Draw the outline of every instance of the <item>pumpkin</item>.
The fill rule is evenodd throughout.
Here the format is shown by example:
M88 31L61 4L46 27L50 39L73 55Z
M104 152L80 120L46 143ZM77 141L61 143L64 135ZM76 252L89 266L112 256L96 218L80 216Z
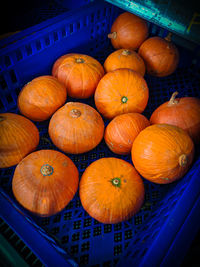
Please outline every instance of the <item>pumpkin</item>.
M58 80L66 86L68 94L71 97L82 99L91 97L94 94L97 84L104 74L104 70L101 64L97 60L90 56L82 54L71 53L62 56L56 60L53 66L52 73Z
M154 37L149 38L143 42L138 51L139 54L143 59L145 63L146 67L147 73L153 76L162 77L168 76L169 75L173 73L176 69L178 65L179 61L179 52L177 48L171 41L170 37L165 38L161 38L161 37L156 36Z
M95 100L95 104L99 112L106 118L111 119L118 115L126 113L134 112L141 113L143 112L147 104L149 96L149 90L146 82L142 76L136 72L132 70L128 69L118 69L113 71L106 73L99 83L95 92L94 98Z
M79 189L80 199L83 207L91 217L102 223L112 224L121 222L129 219L139 211L144 201L144 187L142 179L133 166L129 163L121 159L115 158L102 158L90 164L85 170L81 178Z
M131 49L135 50L139 48L140 46L148 36L149 32L148 31L148 27L147 22L143 19L133 14L128 12L124 12L117 17L113 23L111 29L111 33L107 35L109 36L107 37L111 39L112 46L116 49L124 48L127 49Z
M35 150L39 143L39 132L36 126L28 119L23 116L17 114L11 113L1 113L0 116L0 168L5 168L13 166L17 164L28 154Z
M149 123L148 119L143 115L138 113L126 113L128 114L124 114L116 116L107 126L105 130L104 138L107 145L110 149L112 151L115 153L125 155L131 153L131 150L133 142L136 137L139 133L139 132L151 124Z
M143 60L135 51L128 49L119 49L110 54L106 59L104 63L104 68L106 72L112 71L116 69L123 68L127 68L132 69L137 72L144 76L145 72L145 65Z
M58 148L67 153L76 154L87 152L91 150L97 146L103 138L104 130L104 123L99 113L93 108L89 105L77 102L69 102L56 111L50 120L49 127L49 134L52 141Z
M44 217L50 216L55 214L62 210L67 205L77 192L79 180L78 176L79 176L77 168L70 158L58 151L52 150L39 150L28 155L18 164L15 170L12 182L12 190L16 199L23 207L39 216Z
M37 121L43 121L49 119L54 112L60 107L64 104L67 98L67 92L65 86L58 81L54 76L46 75L35 78L31 81L26 84L22 89L18 97L18 107L21 113L25 116L32 120Z
M132 160L134 165L136 169L143 177L152 182L160 184L165 184L170 183L179 179L183 177L186 173L191 165L193 160L194 154L194 145L192 140L186 132L182 129L176 126L165 124L154 124L143 129L134 140L131 152L132 156Z
M180 127L186 131L188 133L195 143L199 143L200 141L200 99L195 97L188 97L176 98L178 92L174 92L171 97L170 100L160 105L152 114L150 120L151 124L164 123L174 125Z

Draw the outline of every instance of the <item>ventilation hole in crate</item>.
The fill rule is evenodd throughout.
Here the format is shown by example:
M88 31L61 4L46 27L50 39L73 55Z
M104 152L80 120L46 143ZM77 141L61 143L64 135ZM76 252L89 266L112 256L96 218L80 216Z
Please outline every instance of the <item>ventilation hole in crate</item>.
M45 40L44 38L45 41L45 45L47 46L50 45L50 39L48 35L46 38L45 36Z
M53 220L54 223L60 222L61 217L60 213L58 216L57 214Z
M25 47L27 55L28 56L32 54L32 48L30 44L28 45L25 46Z
M94 21L94 13L92 13L90 19L91 23L95 22Z
M160 192L158 191L152 191L152 198L155 199L159 198L160 196Z
M114 225L114 230L117 231L122 229L122 223L119 223Z
M107 261L103 263L103 267L111 267L111 262L109 261Z
M7 67L11 65L11 60L9 56L7 54L4 58L4 62L6 66Z
M58 41L58 33L56 32L54 32L53 35L54 42Z
M41 48L41 44L40 40L37 40L36 43L36 48L38 51L41 50L42 46Z
M12 83L16 83L17 82L17 78L15 73L14 70L10 70L9 72Z
M118 245L114 247L114 256L119 255L122 253L122 245Z
M81 26L80 22L77 22L77 30L80 30Z
M96 159L97 158L97 154L96 153L92 153L90 156L90 159Z
M75 232L72 236L72 241L78 241L80 238L80 233L78 231L76 234Z
M94 225L96 225L100 224L100 222L94 219Z
M77 254L79 250L79 246L78 245L75 245L71 246L71 247L70 251L72 255L75 254Z
M111 224L107 224L105 225L104 226L104 233L110 233L112 230L112 225Z
M23 57L22 53L20 49L19 49L15 51L16 57L16 58L19 62Z
M81 220L77 220L79 221L75 221L73 224L73 229L80 229L81 227Z
M69 27L69 33L72 34L74 29L73 24L70 24Z
M83 255L80 257L80 264L83 265L84 265L88 264L89 260L89 255L87 254Z
M6 95L7 102L10 104L13 102L13 99L11 95Z
M132 230L126 230L125 233L125 240L130 239L132 238L133 234L132 235Z
M61 31L62 38L63 37L67 36L66 35L66 31L64 27Z
M44 226L49 225L50 221L50 219L48 218L42 218L41 224Z
M82 252L85 251L89 250L90 246L90 242L88 241L84 243L81 245L81 250Z
M72 209L74 205L72 200L65 208L67 210Z
M135 225L142 224L142 216L136 216L135 215L134 220Z
M91 226L92 222L92 219L91 218L88 218L84 219L84 227L86 227Z
M69 239L69 237L70 236L66 235L62 237L61 242L63 244L68 243Z
M93 230L93 236L96 236L101 235L101 226L97 227L96 226Z
M3 75L0 75L0 85L2 89L6 89L7 87L7 85L6 80L5 80Z
M114 241L117 242L121 242L122 240L122 233L121 232L119 233L115 233L114 236Z
M55 228L51 229L51 234L57 234L59 231L59 227L53 227Z
M81 207L81 203L80 199L77 199L76 202L76 206L75 204L76 208Z
M82 163L80 166L80 168L85 170L86 166L87 168L87 163Z
M91 231L89 228L88 230L84 230L82 234L82 239L85 239L90 238L91 232Z

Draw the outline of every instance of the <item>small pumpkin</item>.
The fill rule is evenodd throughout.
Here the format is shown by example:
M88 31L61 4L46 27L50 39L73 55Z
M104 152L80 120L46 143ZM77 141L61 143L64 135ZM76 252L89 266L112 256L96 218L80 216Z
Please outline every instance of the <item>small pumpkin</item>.
M25 116L32 120L37 121L43 121L49 119L54 112L60 107L64 104L67 98L67 92L65 86L58 81L55 77L48 75L40 76L27 83L22 89L18 97L18 107L21 113Z
M28 154L35 150L39 143L39 132L36 126L28 119L23 116L17 114L11 113L1 113L0 116L0 168L5 168L13 166L17 164Z
M145 65L143 60L139 55L139 54L132 50L128 49L120 49L111 53L106 59L104 63L104 68L106 72L112 71L116 69L123 68L128 68L140 73L143 77L145 73Z
M127 49L131 49L135 50L139 48L140 46L148 36L149 33L148 28L147 22L143 19L129 12L124 12L117 17L113 23L111 29L111 33L107 35L109 36L107 37L111 39L111 42L114 48L117 49L123 48Z
M196 143L200 143L200 99L195 97L189 97L175 98L178 94L178 92L174 92L171 97L170 100L160 105L152 114L150 120L151 124L165 123L177 126L187 131L187 132L193 140Z
M165 124L155 124L147 127L138 134L133 143L131 154L133 163L136 169L143 177L152 182L160 184L165 184L173 182L183 177L186 173L190 167L192 163L194 155L194 145L192 140L186 132L182 129L176 126Z
M179 61L179 52L176 46L171 42L171 38L169 34L169 36L165 38L162 38L157 36L149 38L143 42L138 51L139 54L143 59L145 63L146 67L147 73L153 76L160 77L164 77L169 75L173 73L176 69L178 65Z
M79 177L78 170L70 158L58 151L52 150L40 150L30 154L21 161L17 166L15 170L12 182L12 190L15 197L22 206L31 212L42 217L47 217L55 214L59 212L71 201L78 189Z
M58 80L66 86L68 94L71 97L82 99L91 97L94 94L97 84L104 74L104 70L102 66L96 59L92 57L87 55L74 53L70 53L62 56L56 60L53 66L52 73Z
M105 130L104 138L106 143L110 149L112 151L115 153L125 155L131 153L131 150L133 142L136 137L139 133L139 132L151 124L149 123L148 119L143 115L138 113L126 113L128 114L124 114L116 116L107 126Z
M110 224L117 223L127 220L137 213L140 209L144 200L144 187L142 179L133 166L129 163L121 159L113 158L102 158L97 160L89 165L84 172L81 178L79 189L80 199L83 207L91 217L102 223L106 223Z
M118 69L113 71L106 73L99 83L95 92L94 98L95 100L95 104L99 112L106 118L111 119L118 115L126 113L134 112L141 113L143 112L147 104L149 96L149 90L146 82L142 76L138 73L132 70L128 69Z
M49 134L51 139L56 146L63 151L67 153L76 154L87 152L91 150L97 146L103 138L104 130L104 123L99 113L93 108L89 105L77 102L69 102L56 111L50 120L49 127Z

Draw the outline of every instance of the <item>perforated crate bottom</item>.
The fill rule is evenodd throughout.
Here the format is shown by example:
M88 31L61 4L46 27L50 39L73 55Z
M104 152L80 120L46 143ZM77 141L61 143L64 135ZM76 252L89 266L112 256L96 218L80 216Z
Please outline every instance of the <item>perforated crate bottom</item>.
M155 238L159 231L159 225L166 220L177 200L184 192L189 177L184 177L183 179L175 183L168 185L157 185L144 180L145 186L145 201L143 207L134 217L127 221L116 224L102 224L90 217L82 208L78 193L65 209L57 215L47 218L39 218L34 216L21 208L22 211L33 219L35 223L45 230L49 236L53 237L59 246L68 252L75 261L81 266L115 266L121 257L128 254L129 257L144 256L148 249L148 242ZM171 76L164 78L156 78L145 76L150 92L149 102L144 114L149 118L153 110L159 105L170 98L172 92L178 91L180 96L200 96L199 87L199 80L196 78L199 73L195 66L189 68L180 63L180 68ZM103 140L95 149L90 152L80 155L68 155L76 165L81 176L87 166L92 162L103 157L118 157L131 162L131 156L119 156L111 152L106 146ZM40 133L40 143L38 149L57 149L50 141L47 131L49 121L41 123L37 123ZM0 185L9 196L14 199L11 188L11 179L15 168L9 168L0 171L1 178ZM110 53L110 50L98 54L97 58L103 63L106 54ZM92 98L83 102L94 106L94 102ZM149 225L151 225L151 232L148 232ZM18 110L11 110L17 113ZM137 234L142 231L142 235ZM68 101L74 100L69 98ZM196 156L200 153L197 151ZM182 53L186 53L183 49ZM105 124L109 123L105 120Z

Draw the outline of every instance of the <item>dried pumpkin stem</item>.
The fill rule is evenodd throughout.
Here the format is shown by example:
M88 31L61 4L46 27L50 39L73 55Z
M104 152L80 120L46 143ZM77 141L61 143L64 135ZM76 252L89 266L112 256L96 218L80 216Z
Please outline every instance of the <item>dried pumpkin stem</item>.
M164 39L167 41L171 42L172 34L170 31L168 34Z
M122 55L123 55L127 56L131 54L131 51L127 49L125 49L122 51Z
M76 58L75 62L76 60L76 63L84 63L86 61L82 58Z
M74 118L77 118L81 116L81 114L80 110L76 109L72 109L70 112L70 116Z
M109 39L116 39L117 37L117 32L111 32L113 33L109 33L108 36Z
M170 106L178 103L178 100L175 99L178 94L178 92L177 91L173 93L168 103L168 106Z
M0 122L4 120L6 119L2 116L0 116Z
M185 167L186 166L188 162L188 158L186 154L182 154L179 158L179 164L181 167Z
M48 164L44 164L41 168L41 170L40 170L42 175L44 176L48 176L52 175L54 170L53 171L53 167Z

